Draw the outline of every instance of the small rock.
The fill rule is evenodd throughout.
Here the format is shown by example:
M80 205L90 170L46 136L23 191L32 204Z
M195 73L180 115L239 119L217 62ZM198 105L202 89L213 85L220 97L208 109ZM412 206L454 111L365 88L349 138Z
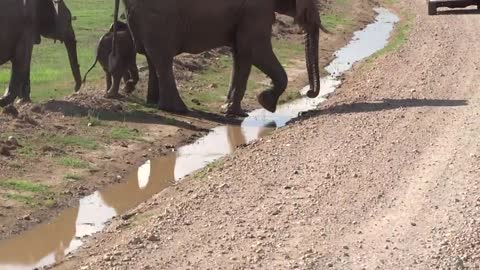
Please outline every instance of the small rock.
M414 222L409 223L412 225L410 226L416 226L418 225Z
M133 239L129 241L129 244L138 245L136 244L141 244L143 242L141 238L137 237L134 237Z
M106 253L103 257L103 260L109 262L110 260L111 262L113 258L107 254Z
M5 146L0 146L0 155L9 157L10 156L11 156L10 150Z
M156 242L160 240L155 234L151 234L147 239L147 240L152 242Z
M331 179L332 177L330 173L326 173L324 177L326 179Z
M127 213L122 215L121 218L123 220L128 220L132 217L136 215L137 214L133 212L131 213Z
M27 220L27 221L31 220L31 218L30 214L28 214L23 216L19 219L22 220Z
M9 136L7 140L7 141L10 145L19 146L18 140L14 137L13 136Z

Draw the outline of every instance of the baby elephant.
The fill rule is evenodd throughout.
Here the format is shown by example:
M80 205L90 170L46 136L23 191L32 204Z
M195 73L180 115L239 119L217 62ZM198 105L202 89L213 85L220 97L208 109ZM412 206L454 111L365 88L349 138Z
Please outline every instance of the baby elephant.
M96 60L85 75L84 80L84 84L88 74L95 66L99 61L105 71L106 77L107 90L106 97L109 98L115 98L119 97L119 90L121 79L123 78L125 85L125 92L128 94L134 91L139 78L138 69L136 63L136 49L131 35L127 25L122 22L118 22L117 27L117 39L116 43L119 56L113 71L109 71L109 56L112 51L113 25L108 32L101 37L97 47L97 51ZM112 82L112 76L113 78L113 85Z

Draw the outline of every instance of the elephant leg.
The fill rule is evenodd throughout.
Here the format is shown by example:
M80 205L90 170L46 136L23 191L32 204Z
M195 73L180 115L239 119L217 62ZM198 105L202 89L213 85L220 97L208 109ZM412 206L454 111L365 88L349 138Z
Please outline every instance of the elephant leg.
M232 72L232 75L228 97L227 110L227 115L233 115L243 117L249 116L241 107L241 102L243 99L247 86L248 79L251 72L251 67L252 65L250 59L247 55L243 55L239 52L235 51L233 55L234 68Z
M173 71L173 57L168 58L170 59L165 59L162 61L155 62L155 60L152 62L154 63L159 84L159 95L158 106L160 110L176 113L184 113L188 111L186 106L180 96L176 84Z
M108 98L118 98L120 97L119 92L120 85L122 77L122 75L120 74L113 74L113 83L107 92L105 97Z
M136 64L134 62L129 68L127 72L129 79L127 83L126 81L127 87L127 92L130 93L134 91L135 89L135 87L139 80L139 72Z
M18 104L22 104L31 103L30 93L31 93L30 73L31 72L28 72L26 82L22 88L19 94L19 98L17 102Z
M158 78L156 73L155 68L147 54L147 60L149 71L148 91L147 92L147 104L155 105L158 104L159 100L159 87Z
M137 66L136 63L134 63L130 66L129 71L131 77L131 81L135 87L139 80L139 71Z
M105 78L106 82L106 86L107 86L106 90L107 94L109 90L112 86L112 77L111 73L107 72L104 74L106 74Z
M31 57L33 48L33 38L27 30L26 33L19 42L15 52L15 56L12 60L11 76L8 88L6 90L4 95L0 99L0 107L4 107L8 105L13 103L17 96L21 95L27 82L29 79L29 74L31 61Z
M258 102L267 110L271 112L275 112L277 104L279 98L283 93L287 87L288 83L288 79L287 74L272 50L271 43L269 42L267 47L263 50L255 50L256 54L254 55L253 62L254 65L268 76L273 81L273 86L259 94L257 97Z
M125 84L124 90L126 94L129 94L133 92L135 88L135 87L132 83L131 75L130 74L128 70L126 70L123 75L123 80Z

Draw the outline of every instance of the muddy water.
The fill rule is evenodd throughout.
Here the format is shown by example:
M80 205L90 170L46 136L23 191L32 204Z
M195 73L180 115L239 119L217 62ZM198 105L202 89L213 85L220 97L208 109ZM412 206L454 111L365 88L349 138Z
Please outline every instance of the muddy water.
M237 146L245 144L264 136L275 129L284 126L291 119L303 111L316 108L324 100L321 96L315 99L302 98L287 104L280 106L274 115L263 110L255 110L238 126L221 126L213 129L211 133L192 144L182 147L171 154L155 160L148 161L129 175L126 181L108 188L102 191L98 191L80 200L78 207L65 210L58 216L48 223L42 224L14 238L0 242L0 269L31 269L52 264L63 259L65 255L75 250L83 244L83 238L103 229L111 218L126 212L187 175L226 155L230 154ZM339 83L337 77L350 68L353 63L371 55L385 46L398 17L383 8L378 7L376 21L368 26L363 30L355 33L351 43L336 53L336 59L326 68L332 75L322 79L321 95L324 95L334 91Z

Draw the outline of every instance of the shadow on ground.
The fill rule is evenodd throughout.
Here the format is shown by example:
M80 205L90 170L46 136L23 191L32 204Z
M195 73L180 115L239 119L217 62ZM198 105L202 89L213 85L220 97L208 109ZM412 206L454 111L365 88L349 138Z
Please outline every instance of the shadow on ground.
M359 102L340 104L336 104L320 109L308 111L301 113L299 117L311 117L329 114L340 114L357 113L374 112L392 110L401 108L424 107L456 107L469 105L468 104L467 100L432 99L381 99L383 100L368 102ZM301 119L297 118L289 122L294 122Z
M182 115L170 114L171 117L161 115L155 108L143 107L147 109L135 109L125 108L120 104L99 109L90 107L75 101L59 100L51 100L42 105L42 109L47 112L51 112L60 113L65 116L72 117L84 117L91 116L106 121L129 122L147 124L161 124L175 126L185 129L196 131L209 131L204 128L198 127L191 123L194 120L206 120L215 123L237 125L241 124L241 119L225 117L224 115L200 111L192 110ZM192 121L188 121L190 118Z

